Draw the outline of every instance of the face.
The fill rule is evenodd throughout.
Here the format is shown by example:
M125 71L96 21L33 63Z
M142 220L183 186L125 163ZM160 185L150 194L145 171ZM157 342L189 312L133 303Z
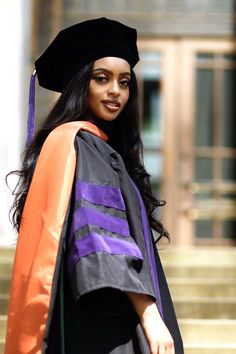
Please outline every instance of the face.
M91 115L103 120L111 121L117 118L125 106L129 98L129 87L131 76L129 63L123 59L115 57L105 57L94 62L92 78L89 85L88 94L88 108Z

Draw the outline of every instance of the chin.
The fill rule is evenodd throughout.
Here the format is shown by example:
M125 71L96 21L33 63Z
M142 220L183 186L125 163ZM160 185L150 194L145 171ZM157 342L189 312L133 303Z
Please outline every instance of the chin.
M119 115L115 115L117 116L102 116L97 118L105 121L113 121L118 118Z

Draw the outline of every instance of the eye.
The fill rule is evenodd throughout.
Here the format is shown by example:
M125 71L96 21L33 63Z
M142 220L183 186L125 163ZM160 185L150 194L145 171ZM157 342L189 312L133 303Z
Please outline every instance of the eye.
M106 76L102 75L99 75L93 78L96 82L101 83L105 83L109 80L108 79Z
M126 79L124 79L120 81L120 86L124 87L128 87L130 83L130 80Z

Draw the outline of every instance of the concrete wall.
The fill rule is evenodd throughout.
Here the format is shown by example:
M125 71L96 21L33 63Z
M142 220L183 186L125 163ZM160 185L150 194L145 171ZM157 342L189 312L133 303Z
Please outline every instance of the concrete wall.
M13 199L10 192L5 183L5 177L8 172L17 169L19 166L20 151L22 151L25 138L25 133L26 121L25 117L26 111L25 103L27 102L26 93L26 76L30 33L29 28L30 14L30 2L27 0L2 0L0 3L0 41L1 45L0 68L1 85L0 86L1 108L0 150L0 196L0 245L11 244L15 241L16 235L13 230L8 218L9 209ZM16 179L9 178L10 187L14 186Z
M128 0L96 0L63 0L63 25L66 26L74 22L78 22L89 17L94 18L100 16L111 17L122 21L137 28L140 35L148 36L203 36L224 37L231 36L235 31L234 0Z

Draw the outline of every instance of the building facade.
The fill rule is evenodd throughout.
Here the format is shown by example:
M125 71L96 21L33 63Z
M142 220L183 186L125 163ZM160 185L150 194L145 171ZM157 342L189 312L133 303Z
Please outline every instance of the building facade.
M138 29L138 42L141 60L136 69L140 94L142 135L145 147L144 156L147 169L152 176L153 189L157 197L167 201L166 206L159 211L158 215L169 230L173 245L234 245L236 241L236 160L235 115L236 55L235 26L235 9L233 0L108 0L34 0L32 19L32 53L28 66L33 68L33 62L48 45L60 29L84 20L104 16L118 20ZM38 120L43 119L57 96L38 87L37 110Z

